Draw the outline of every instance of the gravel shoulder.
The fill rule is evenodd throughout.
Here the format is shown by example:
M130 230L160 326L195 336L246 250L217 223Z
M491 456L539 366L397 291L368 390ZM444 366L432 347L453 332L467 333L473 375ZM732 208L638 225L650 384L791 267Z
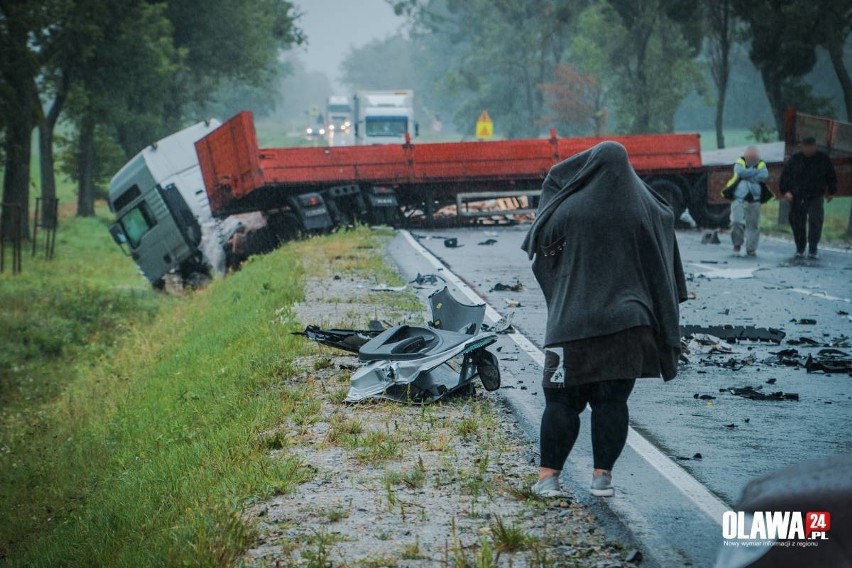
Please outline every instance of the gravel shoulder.
M625 560L632 552L606 536L593 516L570 496L550 501L535 500L529 493L537 455L501 398L478 388L477 394L419 407L387 402L353 405L342 404L357 358L317 345L310 354L297 360L287 388L304 390L310 397L290 406L284 396L284 419L277 428L262 434L273 455L287 460L297 456L310 475L293 492L250 504L243 515L256 527L256 538L241 561L251 566L634 566ZM380 293L370 291L380 277L390 285L402 282L390 269L379 274L354 256L372 254L383 262L387 238L375 237L376 246L353 255L337 250L326 253L314 251L306 261L305 300L294 308L298 322L341 327L365 326L371 318L393 322L423 321L424 307L412 292Z

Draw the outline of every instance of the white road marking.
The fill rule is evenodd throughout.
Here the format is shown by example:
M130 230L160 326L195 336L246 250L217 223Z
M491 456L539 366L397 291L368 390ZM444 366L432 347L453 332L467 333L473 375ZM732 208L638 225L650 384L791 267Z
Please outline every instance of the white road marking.
M754 272L761 269L760 267L740 268L718 268L718 267L701 263L691 263L692 265L707 271L701 274L710 279L720 278L723 279L748 279L754 277Z
M731 508L717 497L679 465L663 453L632 427L629 427L627 443L630 447L688 498L701 511L721 526L722 514ZM502 316L457 275L452 272L431 252L422 245L406 230L399 231L414 250L422 256L452 284L473 303L486 305L486 317L492 324L497 322ZM524 335L517 331L507 335L517 346L531 357L536 364L543 367L545 354Z
M852 303L852 300L848 298L843 298L830 295L823 291L810 290L799 288L790 288L791 291L813 297L827 300L838 301L848 303Z

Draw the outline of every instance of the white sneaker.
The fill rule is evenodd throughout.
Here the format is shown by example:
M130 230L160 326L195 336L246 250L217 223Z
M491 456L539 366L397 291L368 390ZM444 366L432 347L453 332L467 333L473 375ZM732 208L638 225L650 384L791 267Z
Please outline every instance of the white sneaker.
M539 481L532 486L532 493L540 497L543 497L547 498L564 496L558 479L558 475L552 475L539 480Z
M604 472L599 475L593 475L593 478L590 490L593 496L609 497L615 494L611 482L611 473Z

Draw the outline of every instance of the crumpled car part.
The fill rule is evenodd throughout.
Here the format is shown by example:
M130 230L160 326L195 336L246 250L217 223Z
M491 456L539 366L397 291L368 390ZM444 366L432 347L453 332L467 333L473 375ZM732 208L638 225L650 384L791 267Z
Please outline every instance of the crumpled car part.
M453 297L446 286L432 294L428 297L432 316L432 326L438 329L454 331L462 333L473 334L479 333L483 324L486 309L484 304L472 305L462 303Z
M361 348L359 358L368 363L353 373L350 390L345 402L357 402L370 398L386 398L402 402L421 403L433 402L467 385L480 374L481 362L487 357L476 353L498 340L496 334L488 333L472 335L427 328L413 328L409 326L397 326L376 337ZM494 359L488 359L489 366L482 373L488 382L496 368ZM435 336L426 336L422 332L432 332Z
M693 336L696 334L702 334L711 335L727 342L747 341L767 341L780 344L787 334L780 330L773 328L758 328L754 326L735 326L731 325L715 326L683 325L681 328L681 337Z
M358 353L360 347L366 343L372 338L378 335L384 331L380 323L374 322L378 324L378 329L371 325L371 330L365 330L331 329L324 330L316 326L311 325L307 326L303 332L293 332L293 335L300 335L318 343L353 353Z

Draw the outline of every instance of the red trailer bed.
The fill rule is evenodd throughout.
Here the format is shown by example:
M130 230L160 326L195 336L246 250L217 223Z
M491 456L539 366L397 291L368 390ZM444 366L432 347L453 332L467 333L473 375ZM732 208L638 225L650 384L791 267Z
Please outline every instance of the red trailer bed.
M470 190L537 189L552 165L565 158L587 149L605 139L619 141L627 150L632 164L640 174L693 174L701 172L700 140L698 134L671 134L623 136L604 138L561 138L473 142L408 144L398 145L259 149L251 113L241 112L195 144L213 213L222 216L241 211L274 208L283 195L316 191L347 184L359 184L395 187L401 202L420 198L424 190L430 192L430 199L455 200L455 194Z

